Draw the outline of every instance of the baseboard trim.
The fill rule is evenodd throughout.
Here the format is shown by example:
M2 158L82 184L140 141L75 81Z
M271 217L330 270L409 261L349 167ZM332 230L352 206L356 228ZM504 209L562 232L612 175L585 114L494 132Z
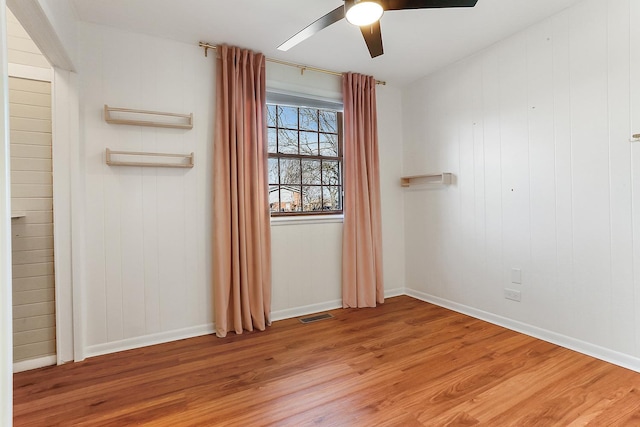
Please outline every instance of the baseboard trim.
M333 300L326 302L288 309L273 311L271 314L272 321L276 321L308 315L318 313L324 311L342 308L342 300ZM389 298L406 294L404 288L396 288L394 289L385 290L384 294L385 298Z
M57 363L57 355L51 355L48 356L41 357L13 363L13 372L16 373L36 369L49 366L56 365Z
M112 342L90 346L85 349L85 357L91 357L149 346L189 338L216 333L213 323L176 330L164 332Z
M405 289L403 288L394 288L396 289L391 289L385 290L384 294L385 298L390 298L405 295Z
M531 325L471 307L438 297L418 291L406 288L404 293L411 297L443 307L490 323L495 324L520 333L552 343L560 346L637 372L640 372L640 358L635 357L554 332Z
M549 342L574 351L638 372L640 372L640 358L635 357L551 331L445 299L419 291L407 288L396 288L385 291L385 298L404 295L464 314L536 338ZM91 346L86 349L86 356L91 357L183 339L215 333L214 323L204 325L165 332L108 343ZM288 309L272 311L272 321L283 320L335 309L342 308L342 300L332 300L326 302ZM18 372L56 364L56 356L50 356L43 358L14 363L14 372Z
M214 334L215 330L214 323L172 331L170 331L101 344L90 346L85 349L85 357L91 357L139 348L203 335ZM332 300L326 302L288 309L275 311L271 312L271 317L272 321L283 320L335 309L342 308L342 300ZM385 298L388 298L405 294L403 288L397 288L385 291ZM55 357L52 364L56 364Z
M312 314L324 311L342 308L342 300L334 300L326 302L288 309L272 311L271 316L271 321L277 321Z

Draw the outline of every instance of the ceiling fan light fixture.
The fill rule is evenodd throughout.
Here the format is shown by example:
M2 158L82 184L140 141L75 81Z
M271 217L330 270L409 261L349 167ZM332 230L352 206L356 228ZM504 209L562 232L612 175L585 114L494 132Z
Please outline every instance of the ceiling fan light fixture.
M382 6L378 1L372 0L345 0L345 16L348 22L357 26L368 26L378 21L382 17L384 10Z

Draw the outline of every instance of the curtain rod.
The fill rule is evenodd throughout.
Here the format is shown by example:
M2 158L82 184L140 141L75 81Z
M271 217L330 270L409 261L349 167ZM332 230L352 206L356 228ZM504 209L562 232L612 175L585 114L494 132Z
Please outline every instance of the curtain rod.
M338 72L299 64L294 63L271 58L266 58L266 60L270 62L293 67L300 69L302 75L306 71L312 71L327 74L338 76L342 76L343 73ZM205 42L200 41L198 46L204 48L205 56L206 58L208 55L208 49L217 49L217 45L213 45ZM376 84L382 85L386 85L385 81L376 80Z

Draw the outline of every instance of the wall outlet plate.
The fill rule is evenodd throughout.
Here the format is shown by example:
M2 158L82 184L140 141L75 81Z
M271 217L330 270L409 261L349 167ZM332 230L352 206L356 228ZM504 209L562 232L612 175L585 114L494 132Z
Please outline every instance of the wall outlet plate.
M521 291L507 288L505 288L504 291L504 297L509 300L520 302L521 300Z
M513 268L512 267L511 274L511 282L515 284L521 284L522 282L522 273L521 269Z

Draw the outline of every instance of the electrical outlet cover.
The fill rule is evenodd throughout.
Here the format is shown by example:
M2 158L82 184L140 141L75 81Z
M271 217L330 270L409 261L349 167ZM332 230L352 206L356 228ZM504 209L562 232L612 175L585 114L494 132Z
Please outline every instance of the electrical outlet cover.
M521 269L519 269L513 268L511 271L511 282L515 284L521 284L522 282L522 273Z

